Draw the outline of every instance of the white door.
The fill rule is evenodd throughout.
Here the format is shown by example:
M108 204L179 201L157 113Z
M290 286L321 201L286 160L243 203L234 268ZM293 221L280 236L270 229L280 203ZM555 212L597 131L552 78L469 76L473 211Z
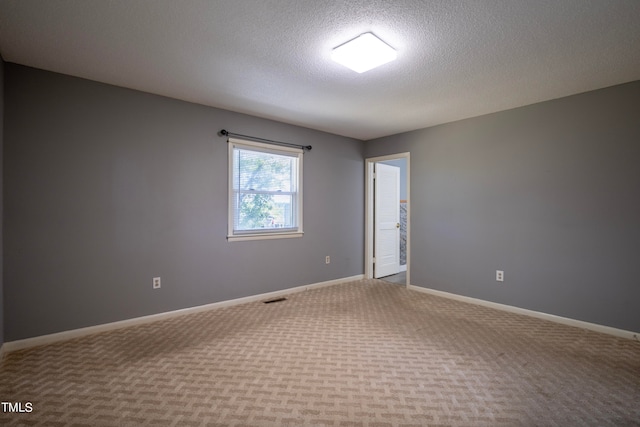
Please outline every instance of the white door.
M400 204L400 168L376 162L375 167L374 194L374 256L375 260L374 271L374 277L379 278L399 273L400 269L400 220L399 216Z

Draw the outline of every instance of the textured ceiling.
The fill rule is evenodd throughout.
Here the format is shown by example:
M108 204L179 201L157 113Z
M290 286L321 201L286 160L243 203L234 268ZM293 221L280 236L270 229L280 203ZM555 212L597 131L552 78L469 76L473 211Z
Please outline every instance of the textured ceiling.
M7 61L281 121L365 140L516 107L640 79L640 0L393 0L219 0L74 0L0 0L0 54ZM373 32L398 51L398 60L360 75L330 60L331 49L364 32Z

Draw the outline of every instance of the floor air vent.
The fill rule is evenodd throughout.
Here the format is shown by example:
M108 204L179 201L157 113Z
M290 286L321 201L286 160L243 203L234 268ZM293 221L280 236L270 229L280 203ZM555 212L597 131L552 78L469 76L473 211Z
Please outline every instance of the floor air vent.
M284 301L287 299L283 297L279 297L281 298L276 298L269 300L264 301L265 304L275 303Z

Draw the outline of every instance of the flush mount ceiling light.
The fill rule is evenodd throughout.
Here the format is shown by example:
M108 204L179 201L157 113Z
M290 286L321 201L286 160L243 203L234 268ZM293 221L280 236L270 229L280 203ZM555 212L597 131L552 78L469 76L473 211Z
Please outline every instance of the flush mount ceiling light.
M362 73L387 63L396 59L397 55L395 50L371 33L364 33L356 38L341 45L333 49L331 57L335 61L359 73Z

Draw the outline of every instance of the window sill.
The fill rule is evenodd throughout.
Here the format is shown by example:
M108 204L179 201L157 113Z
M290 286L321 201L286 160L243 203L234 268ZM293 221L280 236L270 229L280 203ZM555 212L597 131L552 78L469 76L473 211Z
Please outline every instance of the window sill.
M230 242L234 242L252 240L282 239L289 238L295 238L302 237L304 233L302 232L289 232L287 233L277 233L247 234L231 236L227 236L227 240Z

